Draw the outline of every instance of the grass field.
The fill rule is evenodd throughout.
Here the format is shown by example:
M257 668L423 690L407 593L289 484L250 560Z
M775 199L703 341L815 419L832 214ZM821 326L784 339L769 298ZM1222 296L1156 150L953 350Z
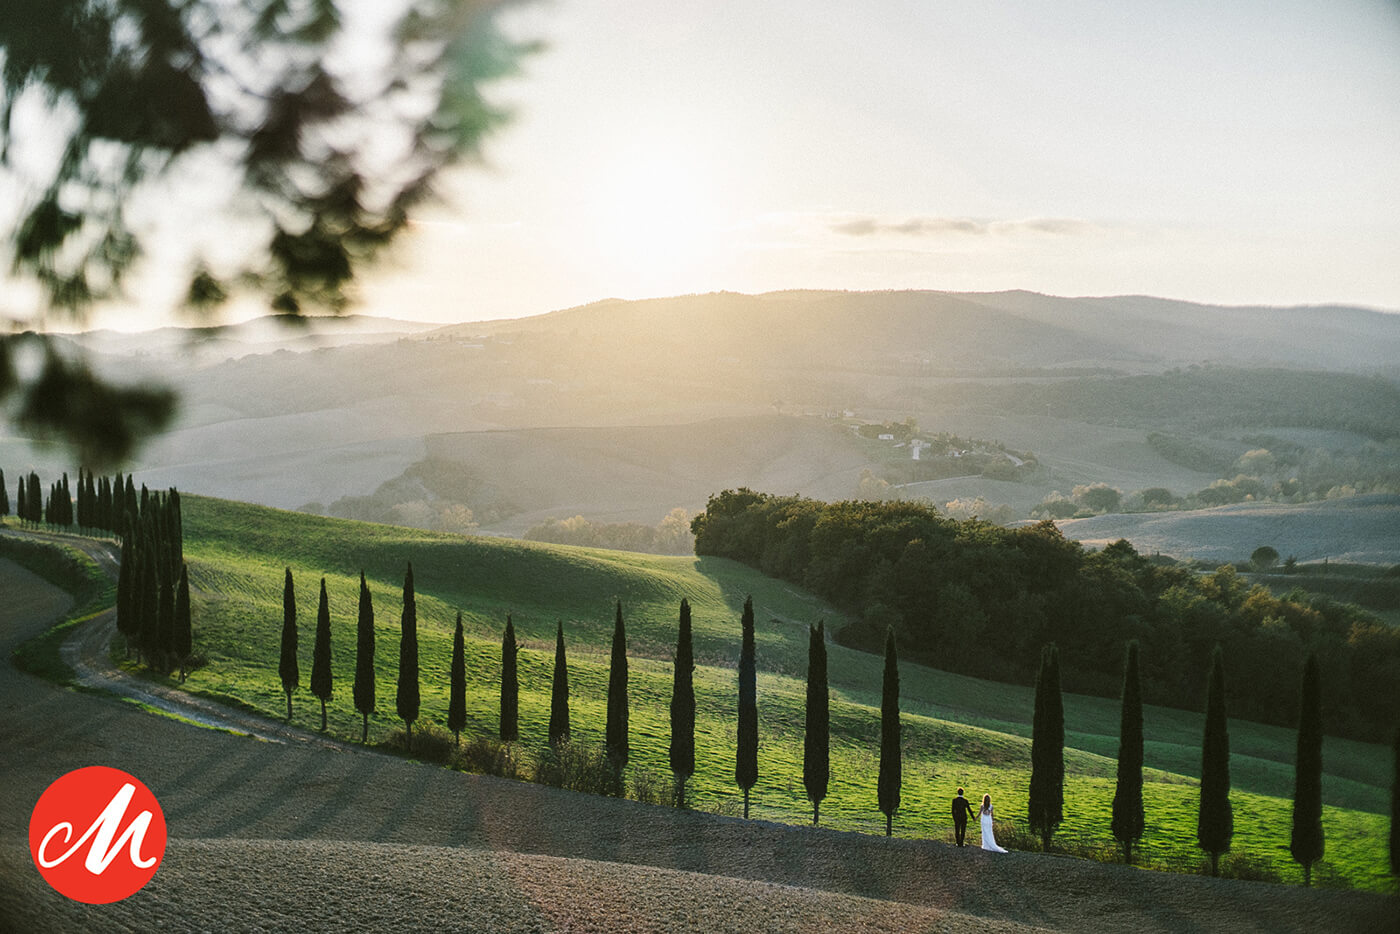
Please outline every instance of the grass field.
M186 555L195 592L195 642L209 663L191 675L185 687L282 717L286 707L277 674L283 568L291 566L297 585L303 687L293 696L297 722L318 726L319 703L307 690L319 581L325 575L332 614L334 686L329 729L343 738L359 739L360 719L351 701L359 572L366 572L376 607L378 706L370 722L371 742L381 741L401 725L394 712L402 581L406 563L413 562L417 591L423 721L445 724L452 624L460 608L467 632L468 733L493 733L497 727L500 637L507 611L512 614L520 642L520 730L524 748L545 746L555 620L563 620L569 653L572 719L576 741L601 743L614 599L622 600L629 635L632 769L667 776L668 715L677 606L684 596L694 608L697 707L697 772L689 787L693 806L733 815L742 797L733 782L735 682L741 602L751 593L756 607L761 773L753 794L753 817L794 823L811 819L801 780L806 627L821 618L836 629L845 617L811 595L726 560L652 556L437 534L288 513L188 495L183 501ZM1000 816L1014 821L1025 813L1032 691L904 664L901 671L905 781L896 834L944 839L952 835L947 803L960 783L972 794L992 793ZM1314 880L1380 891L1393 885L1385 873L1390 750L1378 746L1328 738L1324 754L1327 854ZM884 831L876 803L881 659L832 644L829 649L832 696L832 782L822 809L823 824L875 833ZM1231 721L1235 854L1287 881L1301 881L1301 871L1288 857L1294 736L1290 730ZM1147 832L1139 851L1154 866L1195 867L1203 856L1195 846L1195 808L1202 722L1196 713L1147 708ZM1059 836L1079 851L1108 848L1119 712L1117 701L1066 695L1066 817Z

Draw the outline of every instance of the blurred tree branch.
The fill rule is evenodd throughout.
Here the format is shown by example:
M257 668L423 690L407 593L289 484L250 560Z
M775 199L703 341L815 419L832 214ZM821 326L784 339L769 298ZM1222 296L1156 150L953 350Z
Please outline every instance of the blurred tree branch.
M442 168L478 154L481 142L505 117L481 95L482 84L508 74L532 47L506 40L494 24L497 0L83 0L8 0L0 6L0 196L15 202L13 217L0 212L0 252L12 281L30 283L39 295L32 309L12 307L18 288L0 296L0 313L10 319L8 334L0 334L0 409L29 432L63 438L92 466L122 460L144 436L169 423L175 396L164 389L110 386L78 356L58 352L46 332L53 322L82 323L95 303L142 299L123 290L146 255L164 270L184 269L184 312L198 316L238 294L262 295L279 312L341 311L354 299L357 274L401 234ZM217 218L219 235L213 243L178 237L187 254L173 257L158 250L147 227L131 221L132 203L155 190L178 224L178 199L196 169L208 175L211 165L230 193Z

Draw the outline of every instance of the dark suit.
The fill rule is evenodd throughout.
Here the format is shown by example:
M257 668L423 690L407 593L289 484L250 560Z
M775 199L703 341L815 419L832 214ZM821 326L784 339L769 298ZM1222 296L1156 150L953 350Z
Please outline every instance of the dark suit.
M956 846L963 847L969 814L973 808L964 796L958 795L952 800L952 811L955 827Z

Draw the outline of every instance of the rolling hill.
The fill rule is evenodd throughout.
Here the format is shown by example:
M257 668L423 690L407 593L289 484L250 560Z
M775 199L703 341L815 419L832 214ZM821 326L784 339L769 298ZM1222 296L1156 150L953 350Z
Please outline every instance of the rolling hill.
M740 603L752 593L757 613L761 740L757 816L796 823L810 818L801 783L801 739L807 626L822 618L834 629L844 618L812 596L721 559L671 558L443 535L320 518L192 496L185 498L186 554L196 595L198 641L210 664L191 675L187 688L277 716L285 706L274 661L280 625L282 569L293 569L307 641L317 579L325 575L331 603L336 691L331 713L332 732L357 739L360 724L347 695L354 654L354 611L359 569L365 570L375 602L380 711L371 721L373 739L384 739L396 725L392 710L397 654L399 590L405 565L412 561L417 585L423 721L443 722L451 623L460 608L467 628L468 733L491 733L496 727L501 625L510 612L521 639L521 739L526 750L543 745L556 620L563 622L568 646L575 739L600 743L613 601L621 599L628 627L631 682L633 769L638 775L665 776L675 607L686 596L695 613L698 763L690 794L697 808L733 813L734 672ZM943 836L945 791L956 784L994 791L1006 817L1024 813L1031 689L978 681L906 663L901 677L905 735L904 800L897 826L902 834ZM831 645L833 780L822 818L833 827L878 832L884 825L874 806L873 761L877 748L880 658ZM1329 738L1324 758L1325 822L1329 830L1328 871L1368 889L1385 885L1381 858L1390 763L1384 747ZM1277 854L1287 835L1294 735L1289 731L1235 720L1231 726L1237 827L1234 852L1270 865L1284 879L1297 869ZM1160 866L1194 865L1194 774L1199 765L1199 714L1151 707L1147 714L1149 830L1142 854ZM1067 816L1061 838L1088 847L1104 845L1119 714L1116 701L1069 695L1067 699ZM297 720L314 722L314 700L299 693Z

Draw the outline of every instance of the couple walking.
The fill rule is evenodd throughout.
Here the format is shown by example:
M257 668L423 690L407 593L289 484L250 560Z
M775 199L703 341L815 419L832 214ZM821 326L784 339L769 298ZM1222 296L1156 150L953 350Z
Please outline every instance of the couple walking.
M994 836L993 823L994 813L989 794L984 794L982 806L979 811L981 831L981 849L1002 853L1009 852L997 844ZM956 843L957 847L963 847L969 813L973 807L964 796L964 788L958 787L956 796L952 802L952 814L954 819Z

